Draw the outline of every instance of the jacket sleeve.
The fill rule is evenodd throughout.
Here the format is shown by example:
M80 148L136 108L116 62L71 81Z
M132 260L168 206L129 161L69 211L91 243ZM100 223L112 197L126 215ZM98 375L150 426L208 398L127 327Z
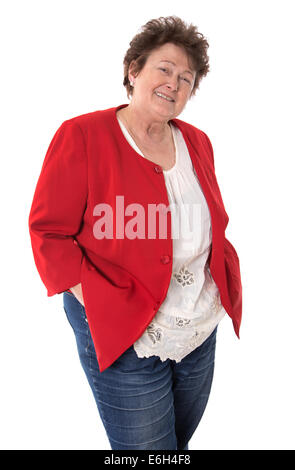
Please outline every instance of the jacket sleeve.
M47 295L52 296L57 293L61 293L80 282L80 272L83 255L82 251L75 240L75 235L79 232L87 202L87 160L84 139L80 126L71 119L63 122L54 135L46 154L37 183L34 194L29 216L29 229L33 254L36 266L42 281L47 289Z

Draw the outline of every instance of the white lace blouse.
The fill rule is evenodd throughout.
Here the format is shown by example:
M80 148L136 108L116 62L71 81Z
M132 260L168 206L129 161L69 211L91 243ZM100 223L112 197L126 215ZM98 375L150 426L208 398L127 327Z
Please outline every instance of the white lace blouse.
M173 256L172 277L166 297L155 316L142 335L133 345L135 351L138 357L148 357L156 355L163 361L170 359L180 362L183 358L206 340L226 313L220 301L220 296L218 288L211 275L207 260L210 253L212 241L211 218L207 203L192 164L187 147L181 132L177 127L170 123L176 152L176 163L171 169L163 171L171 213L171 226L173 242ZM137 146L121 120L117 117L123 133L129 143L141 157L146 158Z

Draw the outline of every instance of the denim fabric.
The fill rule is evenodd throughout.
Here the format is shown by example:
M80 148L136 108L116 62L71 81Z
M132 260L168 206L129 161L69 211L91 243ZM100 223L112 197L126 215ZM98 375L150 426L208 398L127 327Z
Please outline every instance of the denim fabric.
M163 362L156 355L148 358L138 358L132 344L110 367L100 373L93 342L91 336L84 307L71 292L63 292L63 306L68 320L75 334L79 357L96 402L100 417L104 426L112 450L188 450L188 443L198 425L206 407L210 392L213 376L217 327L204 343L185 357L178 363L169 359Z

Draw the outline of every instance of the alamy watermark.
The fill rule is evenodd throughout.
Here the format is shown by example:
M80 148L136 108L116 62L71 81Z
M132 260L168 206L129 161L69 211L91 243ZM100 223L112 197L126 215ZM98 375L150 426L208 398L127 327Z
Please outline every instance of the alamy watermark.
M157 237L157 218L159 221L159 239L167 239L168 221L168 213L171 212L171 239L181 239L186 246L186 249L190 249L195 246L196 240L200 239L201 235L202 221L201 203L185 204L171 204L167 206L164 204L148 204L148 212L146 218L146 209L141 203L134 203L128 204L125 208L124 201L124 196L116 195L115 220L115 224L113 209L111 205L107 203L100 203L95 206L92 214L100 218L94 223L93 232L94 237L99 240L104 238L111 239L124 239L125 237L129 239L145 239L147 234L147 238L154 239ZM132 218L125 222L125 216ZM146 228L146 220L147 222L147 231Z

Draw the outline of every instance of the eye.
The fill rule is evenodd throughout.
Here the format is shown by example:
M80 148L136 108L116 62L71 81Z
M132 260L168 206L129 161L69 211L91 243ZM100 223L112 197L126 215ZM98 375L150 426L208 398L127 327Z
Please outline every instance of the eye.
M169 71L165 68L161 68L159 69L165 72Z
M183 77L183 80L187 82L189 85L191 83L190 80Z

